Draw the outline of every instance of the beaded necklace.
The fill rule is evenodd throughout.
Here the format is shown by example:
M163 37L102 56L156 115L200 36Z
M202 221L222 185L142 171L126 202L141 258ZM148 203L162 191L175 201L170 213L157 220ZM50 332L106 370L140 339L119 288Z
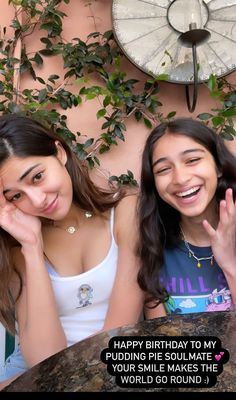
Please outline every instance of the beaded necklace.
M214 257L213 252L210 256L206 257L197 257L193 251L193 250L190 249L189 244L186 239L184 234L182 228L180 227L181 232L184 243L188 251L188 255L190 259L192 256L197 262L197 267L200 268L201 266L201 261L210 260L210 263L212 267L214 264Z

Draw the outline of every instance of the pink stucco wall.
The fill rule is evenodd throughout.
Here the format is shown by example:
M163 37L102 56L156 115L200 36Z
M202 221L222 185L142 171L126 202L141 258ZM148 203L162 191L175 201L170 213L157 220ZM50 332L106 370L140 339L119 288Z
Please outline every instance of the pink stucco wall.
M64 24L63 37L70 40L74 37L79 37L84 40L90 32L98 31L103 32L112 28L111 12L112 0L93 0L90 7L85 5L89 2L85 0L71 0L69 6L64 4L62 8L68 17L64 19ZM141 153L148 131L141 123L130 120L127 124L126 143L121 142L108 153L100 157L101 165L100 171L93 171L93 178L99 181L103 175L126 173L127 169L133 170L137 179L139 177ZM184 86L162 82L159 97L164 106L160 108L164 115L173 110L177 111L177 116L189 116L196 117L199 113L209 111L217 105L215 101L210 97L208 90L204 84L199 85L199 91L197 107L193 114L189 113L186 106ZM69 126L72 130L81 132L89 137L98 137L102 121L96 121L96 110L100 108L99 104L96 101L84 103L81 107L70 110L66 113L69 119ZM8 0L1 0L0 26L7 26L13 15L12 5L8 5ZM57 73L62 71L62 67L58 61L54 59L46 58L44 69L40 71L40 75L45 77L52 73ZM128 61L124 65L127 74L142 81L146 80L147 76ZM36 31L33 35L28 37L26 42L29 50L34 50L39 42L39 38L42 34ZM34 86L35 82L30 78L25 76L21 81L21 88ZM230 81L235 82L236 71L229 76ZM236 140L228 145L236 152ZM73 87L75 92L79 91L79 87Z

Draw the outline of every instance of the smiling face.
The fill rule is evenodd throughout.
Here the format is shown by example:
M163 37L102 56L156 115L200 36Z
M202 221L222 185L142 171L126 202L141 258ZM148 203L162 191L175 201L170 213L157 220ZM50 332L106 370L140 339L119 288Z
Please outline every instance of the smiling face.
M21 158L15 156L11 157L4 163L0 169L0 176L2 181L3 191L6 199L11 202L22 211L31 215L48 218L55 220L59 220L65 217L69 211L72 203L73 192L71 179L65 166L67 158L64 149L58 145L58 152L57 156L36 156Z
M187 136L166 133L155 143L152 160L155 185L160 197L167 203L181 213L182 218L187 217L201 217L201 219L212 216L216 213L211 204L214 198L217 186L217 169L214 159L208 150L203 146Z

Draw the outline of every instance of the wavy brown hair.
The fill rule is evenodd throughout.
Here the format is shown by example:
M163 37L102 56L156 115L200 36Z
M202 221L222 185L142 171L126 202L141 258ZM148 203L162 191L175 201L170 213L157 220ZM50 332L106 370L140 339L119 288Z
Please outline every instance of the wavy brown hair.
M72 180L73 194L73 202L79 206L83 210L92 212L94 214L101 214L115 206L124 195L122 189L105 190L98 187L93 183L89 176L87 165L80 161L75 154L64 140L38 122L28 117L12 114L0 116L0 167L2 167L5 161L14 156L21 158L32 156L56 156L58 151L54 141L59 141L65 150L67 155L67 161L65 166ZM19 245L6 231L0 228L0 320L3 324L11 333L15 333L14 304L21 294L22 280L14 265L13 261L12 250L13 246ZM19 278L19 290L17 296L13 296L10 289L10 285L15 272Z
M138 282L141 288L148 293L147 302L153 301L155 305L164 302L168 299L168 295L165 289L160 284L160 271L163 264L165 247L175 246L181 240L180 229L180 215L178 211L163 201L156 190L152 164L153 152L158 140L164 135L168 133L172 135L182 135L190 138L203 146L210 152L214 159L217 169L223 174L218 179L218 183L215 195L218 204L225 196L225 192L227 188L233 188L234 199L236 195L236 157L227 149L222 138L211 129L199 121L188 118L180 118L167 122L163 122L153 130L147 139L144 149L142 158L141 179L141 186L138 210L139 226L140 237L138 249L138 254L141 260L141 266L138 276Z

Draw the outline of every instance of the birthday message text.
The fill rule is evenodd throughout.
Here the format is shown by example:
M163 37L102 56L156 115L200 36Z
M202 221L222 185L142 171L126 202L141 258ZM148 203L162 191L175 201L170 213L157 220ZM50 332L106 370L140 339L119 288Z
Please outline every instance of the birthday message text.
M223 371L223 366L229 359L229 354L227 350L222 348L220 339L216 337L210 336L199 337L199 336L190 337L176 336L150 336L138 337L134 336L120 337L117 336L110 339L108 348L104 349L101 353L101 359L107 366L107 370L109 374L115 376L116 384L121 387L133 387L137 388L160 387L211 387L215 385L217 380L217 376Z

